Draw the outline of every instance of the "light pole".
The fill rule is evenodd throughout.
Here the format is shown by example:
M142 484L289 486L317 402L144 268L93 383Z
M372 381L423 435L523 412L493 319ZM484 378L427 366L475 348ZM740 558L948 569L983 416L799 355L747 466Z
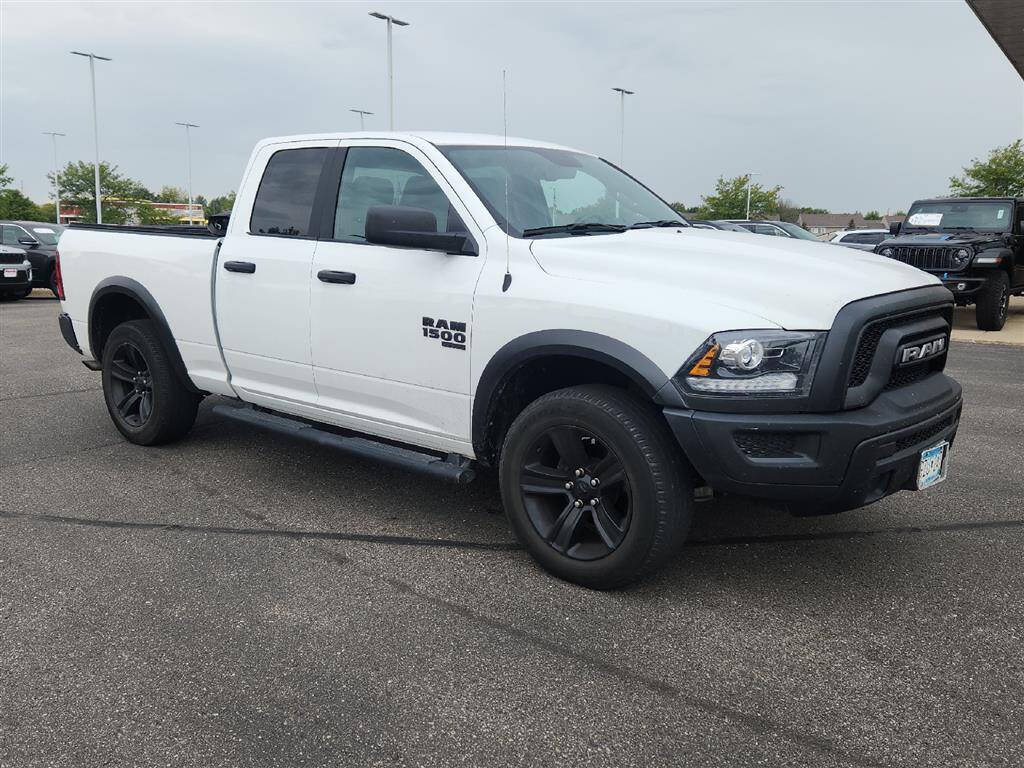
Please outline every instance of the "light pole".
M758 175L762 175L759 173L747 173L747 191L746 214L746 220L750 220L751 192L751 181L753 176Z
M369 15L379 19L385 20L387 24L387 62L388 84L389 122L389 130L394 130L394 112L393 79L392 36L392 25L409 26L409 23L388 15L377 12L370 12Z
M100 180L100 171L97 110L95 76L95 60L108 61L112 59L91 53L72 51L71 54L87 57L90 63L93 120L94 124L94 141L95 155L94 172L96 207L97 224L102 224Z
M611 89L620 94L620 167L624 163L624 126L625 104L625 99L626 95L632 95L636 92L619 87L615 87Z
M365 130L365 116L370 115L371 117L374 113L369 111L358 109L352 109L348 110L350 111L359 114L360 120L360 130Z
M60 225L60 202L59 179L59 169L57 157L57 145L56 138L59 136L64 138L67 134L56 132L41 132L45 135L50 135L53 143L54 179L56 216L56 223Z
M193 203L192 186L191 152L190 139L190 128L197 128L201 126L185 122L176 122L175 124L185 127L187 151L187 171L188 193L188 218L190 224L192 219L192 207Z

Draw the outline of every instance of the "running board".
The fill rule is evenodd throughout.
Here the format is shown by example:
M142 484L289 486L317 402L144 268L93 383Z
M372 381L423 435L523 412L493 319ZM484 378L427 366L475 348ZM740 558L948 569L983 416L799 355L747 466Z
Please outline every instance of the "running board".
M335 449L347 454L380 462L392 466L428 475L461 485L470 483L475 477L472 460L456 454L448 454L444 459L435 455L372 440L368 438L344 435L316 427L304 421L258 410L248 407L236 407L225 405L217 405L211 410L217 415L239 422Z

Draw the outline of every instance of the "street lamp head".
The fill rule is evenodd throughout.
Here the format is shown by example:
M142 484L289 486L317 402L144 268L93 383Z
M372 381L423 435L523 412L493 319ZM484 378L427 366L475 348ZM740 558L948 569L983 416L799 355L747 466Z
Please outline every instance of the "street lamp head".
M352 108L348 110L358 114L365 115L374 115L374 112L358 109Z
M369 16L388 21L397 26L409 26L409 22L403 21L391 16L377 12L369 12Z
M193 127L197 128L200 127L199 125L186 122L175 122L176 125L179 125L185 127Z
M43 131L45 132L40 132L44 135L48 135L56 137L58 136L61 137L66 137L66 133L54 132L49 132Z
M76 51L70 51L71 54L104 61L112 61L112 59L108 57L101 56L96 54Z
M620 87L613 87L612 90L620 93L624 95L631 95L635 94L635 91L628 90Z

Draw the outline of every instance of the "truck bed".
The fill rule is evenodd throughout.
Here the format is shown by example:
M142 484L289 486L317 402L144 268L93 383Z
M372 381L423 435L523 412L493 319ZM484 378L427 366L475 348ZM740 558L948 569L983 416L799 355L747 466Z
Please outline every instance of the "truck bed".
M59 244L60 261L65 294L63 309L69 314L77 338L86 357L94 357L88 325L91 303L102 295L124 289L148 296L163 315L190 377L198 389L231 395L227 373L218 345L213 302L214 269L219 238L205 227L180 226L163 227L75 224L62 234Z
M207 226L187 225L148 226L140 225L124 225L81 223L71 223L68 228L74 230L84 230L166 236L187 237L214 239L218 237Z

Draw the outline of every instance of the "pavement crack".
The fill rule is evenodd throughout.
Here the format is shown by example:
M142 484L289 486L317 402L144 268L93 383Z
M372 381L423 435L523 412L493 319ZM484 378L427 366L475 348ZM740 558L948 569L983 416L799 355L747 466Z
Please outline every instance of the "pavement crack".
M548 638L534 634L440 597L426 593L398 578L369 574L382 579L396 590L420 600L560 657L568 658L630 684L638 684L660 696L682 702L697 709L732 722L737 722L760 734L780 736L795 744L838 757L854 765L880 767L886 765L870 758L848 752L828 738L799 730L760 715L752 714L688 692L677 686L638 671L616 665L597 655L562 645Z
M513 551L521 548L516 542L486 542L393 535L351 533L327 531L308 531L267 527L259 528L239 528L227 526L208 526L152 521L135 521L100 519L0 510L0 519L21 520L43 523L142 531L150 531L275 538L298 540L322 540L433 548L496 551Z
M92 387L86 388L66 390L62 390L51 392L42 392L23 395L17 395L4 397L0 397L0 402L5 402L19 400L23 400L74 394L102 391L102 387Z

